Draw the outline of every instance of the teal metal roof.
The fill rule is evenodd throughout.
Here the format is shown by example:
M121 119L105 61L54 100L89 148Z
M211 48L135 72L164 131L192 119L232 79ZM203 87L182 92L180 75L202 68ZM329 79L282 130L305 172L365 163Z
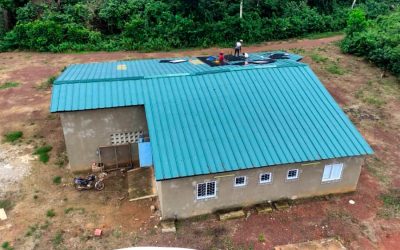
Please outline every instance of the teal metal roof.
M212 71L203 71L203 73L183 72L179 75L156 76L135 79L129 78L118 80L82 80L63 75L58 79L73 79L72 82L58 80L53 87L51 108L51 112L70 111L140 105L144 105L149 128L156 179L160 180L275 165L371 154L373 151L312 71L306 64L282 61L273 65L230 67L214 67ZM167 65L180 67L181 64ZM151 69L161 71L165 69ZM103 73L104 78L109 77ZM69 74L67 69L64 74Z
M91 82L98 81L123 80L134 80L148 78L167 77L191 74L201 74L213 72L219 72L222 70L231 70L244 68L243 66L231 65L229 64L224 66L212 67L199 61L196 57L187 57L183 58L170 58L171 60L176 59L183 59L188 61L174 64L170 63L160 63L160 59L153 59L126 61L120 61L80 64L71 65L56 79L55 83ZM268 66L284 66L296 64L303 57L293 54L289 54L290 59L282 60L278 60ZM249 55L249 61L266 59L273 52L266 52L262 53L254 53ZM248 65L247 68L251 68L261 66L259 65Z

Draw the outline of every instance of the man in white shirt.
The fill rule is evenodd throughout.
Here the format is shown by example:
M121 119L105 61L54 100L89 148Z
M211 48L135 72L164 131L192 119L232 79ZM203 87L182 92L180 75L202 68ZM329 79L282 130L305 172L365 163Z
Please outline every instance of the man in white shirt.
M241 51L241 47L243 42L243 40L241 40L237 42L236 41L235 50L234 56L239 56Z

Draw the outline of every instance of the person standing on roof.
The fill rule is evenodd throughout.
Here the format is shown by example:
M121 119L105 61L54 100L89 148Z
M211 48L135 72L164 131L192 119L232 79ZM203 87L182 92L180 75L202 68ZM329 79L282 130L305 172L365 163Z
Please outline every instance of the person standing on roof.
M239 40L237 43L236 41L235 50L234 56L239 56L240 54L243 41L244 40Z
M218 59L220 64L223 64L224 62L224 54L225 53L221 52L220 51Z

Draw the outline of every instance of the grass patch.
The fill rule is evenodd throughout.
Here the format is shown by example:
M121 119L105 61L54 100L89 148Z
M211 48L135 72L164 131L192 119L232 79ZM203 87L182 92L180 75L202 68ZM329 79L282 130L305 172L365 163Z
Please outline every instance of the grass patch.
M5 208L3 209L7 210L11 209L13 204L12 204L11 200L7 199L3 199L5 200L0 200L0 208Z
M19 83L15 82L6 82L0 85L0 90L2 90L10 88L18 87L19 85Z
M56 216L56 214L54 210L55 209L49 209L51 210L47 210L46 215L47 217L52 218Z
M63 241L63 233L62 231L58 231L54 236L52 239L53 246L56 247L60 245Z
M60 176L55 176L53 179L53 183L57 185L61 184L62 180L62 177Z
M343 75L345 72L345 70L340 66L339 65L337 62L331 62L326 66L325 70L332 74L339 75Z
M53 148L49 145L45 145L45 146L40 147L35 150L33 154L36 155L38 155L40 161L44 163L47 163L49 160L49 153L52 149Z
M120 230L116 229L112 231L112 235L116 238L120 238L122 236L122 232Z
M18 140L23 136L23 132L21 131L13 131L6 133L4 136L4 141L6 142L10 142L10 143L14 142Z
M379 158L375 157L371 157L366 160L366 164L365 165L369 173L370 173L374 176L379 180L381 184L385 185L389 184L390 181L386 173L387 167Z
M1 246L3 248L1 249L8 250L13 250L14 249L9 242L3 242Z
M84 214L86 212L85 209L86 208L77 208L69 207L65 209L64 208L64 213L67 214L68 214L74 211L78 211L80 214Z
M38 224L36 224L32 226L29 226L27 231L25 235L26 237L33 236L37 230L38 228Z
M37 87L38 90L46 90L50 88L54 83L55 79L56 81L57 76L51 76L47 81L43 82L39 85Z
M265 238L264 234L260 233L258 237L258 241L261 243L265 242Z
M325 63L328 59L328 58L323 56L319 54L314 52L315 53L310 54L310 57L314 62L319 63Z
M387 218L400 218L400 189L395 189L397 190L391 189L393 190L390 190L386 193L382 194L380 197L384 204L383 208L379 213L382 217Z
M318 39L330 37L339 35L343 35L345 34L344 31L336 31L332 32L328 32L318 33L308 34L304 36L300 37L302 38L313 39Z

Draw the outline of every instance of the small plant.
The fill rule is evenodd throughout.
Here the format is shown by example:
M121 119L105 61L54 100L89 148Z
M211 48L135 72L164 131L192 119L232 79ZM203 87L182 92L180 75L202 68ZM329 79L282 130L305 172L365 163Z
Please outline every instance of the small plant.
M39 156L39 160L44 163L47 163L49 160L49 153L52 149L53 148L49 145L47 145L37 148L33 154Z
M34 235L34 234L37 230L38 229L38 225L36 224L32 226L29 226L27 231L25 235L27 237Z
M34 200L37 200L38 199L38 195L35 194L33 197Z
M23 136L23 132L21 131L13 131L6 133L4 136L4 138L6 142L14 142L21 138Z
M258 237L258 241L261 243L265 242L265 238L264 234L260 233Z
M47 210L46 215L47 217L51 218L55 216L56 214L54 210L55 209L49 209L51 210Z
M7 210L11 209L12 205L12 202L8 199L4 199L6 200L0 200L0 208L3 208Z
M53 179L53 183L57 185L61 184L62 178L61 176L55 176Z
M52 240L53 246L55 246L55 247L60 245L63 241L63 233L62 231L58 231L55 235Z
M47 81L43 82L39 85L37 87L38 90L44 90L48 89L53 85L55 80L56 80L57 76L51 76Z
M6 82L0 85L0 90L11 88L13 88L19 86L19 83L15 82Z
M73 211L75 209L73 207L69 207L69 208L64 209L64 213L67 214Z
M112 235L116 238L120 238L122 234L122 232L120 230L116 229L114 231L113 229Z
M3 242L1 246L3 248L1 249L8 250L12 250L15 248L11 247L11 246L9 242Z

